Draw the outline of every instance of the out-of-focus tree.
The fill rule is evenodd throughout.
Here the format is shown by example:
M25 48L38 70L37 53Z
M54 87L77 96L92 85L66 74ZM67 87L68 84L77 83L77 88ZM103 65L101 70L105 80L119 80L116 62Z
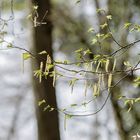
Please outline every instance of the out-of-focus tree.
M37 116L38 132L38 139L41 140L58 140L60 139L59 130L59 124L58 115L56 111L51 112L45 111L40 107L38 106L37 105L39 101L44 100L50 105L55 108L57 108L55 92L55 88L53 87L52 82L53 82L51 77L50 77L46 80L47 79L42 79L42 81L40 84L37 79L35 80L34 81L34 91L36 99L36 112ZM48 24L37 26L34 31L34 52L37 53L41 52L43 50L47 51L48 54L52 57L53 57L52 53L52 32L53 28L51 20L51 4L50 0L33 0L33 6L35 6L35 4L38 8L37 9L38 18L37 20L41 22L42 18L44 23L45 22ZM40 60L36 62L38 67L40 64ZM47 58L45 56L41 56L45 59ZM42 59L43 62L45 63L46 62ZM46 14L47 12L47 16Z

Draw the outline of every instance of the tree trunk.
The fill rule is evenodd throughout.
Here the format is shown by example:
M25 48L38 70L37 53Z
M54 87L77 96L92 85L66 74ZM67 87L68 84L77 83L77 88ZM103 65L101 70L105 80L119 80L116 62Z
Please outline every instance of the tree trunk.
M52 78L48 77L47 80L43 78L41 83L38 82L38 79L34 80L34 89L36 104L37 123L38 125L38 140L58 140L60 139L59 132L58 117L58 113L55 111L50 112L48 111L43 111L43 109L41 107L37 106L37 102L40 100L45 99L47 102L47 104L55 108L57 107L56 102L55 90L53 86L52 85L53 81ZM52 28L53 28L50 17L51 13L51 7L50 0L32 0L33 4L37 4L38 6L38 7L37 11L39 16L37 20L40 22L43 18L44 20L42 21L48 23L44 25L37 26L34 31L34 47L35 53L42 52L40 51L46 50L48 54L52 57ZM41 61L37 60L37 64L39 67L40 62ZM44 19L43 17L45 15L46 11L48 12ZM47 58L45 57L44 57L45 59Z
M126 140L128 139L127 132L124 130L122 117L120 113L120 109L121 110L118 104L118 100L117 95L119 95L117 91L119 91L121 94L120 86L117 86L117 90L116 89L112 89L111 92L111 99L110 97L112 105L115 118L116 123L117 125L118 131L119 137L120 135L120 140ZM112 3L112 0L108 0L108 4L107 2L108 8L108 12L112 11L110 12L112 13L116 13L120 10L119 8L117 9L114 8L114 5L113 5L116 0L114 0ZM122 16L126 18L124 19L121 18L122 14L124 14L123 12L121 13L117 16L114 17L117 18L122 19L118 21L112 20L112 21L116 26L117 24L116 28L119 28L120 23L129 18L130 17L126 15ZM105 21L104 17L101 16L103 15L98 14L98 16L99 24L101 25L106 22ZM126 42L127 34L125 34L121 36L123 39L123 43L122 41L121 39L121 44L126 44ZM100 8L98 0L95 0L95 4L97 9L101 9ZM122 3L117 2L118 6L120 4L124 4L126 6L128 5L127 1L121 1ZM99 31L101 32L102 31L103 33L107 33L108 32L105 28L104 30ZM110 48L111 48L112 42L112 40L108 45L107 47ZM108 54L109 54L113 51L110 49L107 50ZM121 65L123 61L122 59L122 62L120 62ZM128 15L128 10L127 13ZM125 4L123 3L125 2ZM112 85L114 85L113 83ZM110 44L110 47L109 46Z

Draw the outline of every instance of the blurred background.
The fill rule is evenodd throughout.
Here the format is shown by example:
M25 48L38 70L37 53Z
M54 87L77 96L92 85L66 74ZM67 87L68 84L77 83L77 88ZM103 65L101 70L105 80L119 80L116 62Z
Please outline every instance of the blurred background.
M92 27L98 32L101 30L99 26L105 22L104 16L96 12L96 10L102 8L112 15L110 26L117 41L124 45L132 42L140 38L139 32L130 33L122 28L126 22L140 23L140 4L139 0L124 0L120 1L116 0L83 0L79 1L73 0L34 0L30 1L24 0L0 0L0 38L8 42L2 42L0 45L0 125L0 140L78 140L133 140L135 135L140 132L140 107L138 103L134 105L132 110L128 113L128 108L122 101L118 100L117 96L126 96L131 98L135 97L139 97L140 92L139 88L134 88L131 81L139 72L133 75L128 76L120 85L113 89L111 97L102 111L95 115L86 117L75 117L67 120L66 129L64 129L65 115L55 111L53 112L43 111L43 109L38 106L38 101L45 99L47 103L55 107L57 101L57 107L62 109L66 108L70 111L75 112L83 112L87 113L95 111L101 106L105 99L107 92L102 95L85 106L79 106L83 103L93 98L93 92L90 87L87 90L87 97L84 93L84 89L85 81L80 81L76 82L72 93L69 85L70 75L61 69L58 69L64 74L68 76L65 78L59 78L56 83L56 88L52 87L52 78L44 79L40 84L38 81L33 75L33 71L37 69L39 64L39 61L35 59L26 61L23 62L22 54L25 50L15 49L7 49L8 43L11 43L15 46L27 49L35 53L45 50L56 60L62 61L67 60L74 62L76 58L74 51L80 48L89 48L93 53L97 53L101 50L95 45L90 43L93 36L93 33L88 33L88 29ZM133 65L139 58L138 54L140 50L139 45L135 45L120 56L116 56L119 62L117 65L121 70L124 66L122 64L124 60L129 60ZM118 47L112 40L108 40L103 44L105 53L112 52ZM27 17L32 13L35 18L37 15L37 27L35 27L33 21ZM33 10L33 5L38 5L37 14ZM80 105L72 108L71 104L78 104ZM72 68L77 69L77 67L69 66L67 68ZM104 30L100 31L105 33L108 31ZM93 55L88 57L92 59Z

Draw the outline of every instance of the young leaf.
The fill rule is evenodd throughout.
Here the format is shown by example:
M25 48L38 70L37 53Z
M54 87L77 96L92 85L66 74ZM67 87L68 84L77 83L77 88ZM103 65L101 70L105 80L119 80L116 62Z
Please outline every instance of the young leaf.
M50 107L50 105L48 105L42 110L44 111L48 110Z
M36 6L35 4L33 7L34 10L37 10L38 8L37 4Z
M51 107L49 111L50 112L54 111L56 109Z
M90 33L95 31L93 27L92 27L90 28L89 28L87 32L89 32Z
M47 102L43 99L44 100L42 100L38 102L38 106L40 106L45 103Z
M104 37L104 34L97 33L96 36L96 37L100 39L100 38Z
M137 87L140 86L140 77L137 77L134 81L134 85Z
M97 43L97 39L95 38L93 38L91 42L91 45L95 45L93 44Z
M107 27L107 23L105 22L104 24L100 25L101 29L105 29L103 28Z
M125 66L130 67L131 67L131 65L129 61L125 61L124 64Z
M103 9L97 9L96 11L97 13L104 12L106 11Z
M106 17L109 21L110 19L111 21L112 17L111 15L107 15Z
M81 48L77 50L76 49L75 53L81 53L83 50L83 48Z
M23 60L27 60L27 59L31 58L31 53L30 55L27 51L26 53L23 53Z
M46 54L48 53L44 50L45 51L42 51L38 54L42 54L40 55L45 54Z
M130 26L133 24L128 22L124 24L124 28L126 28L126 29L130 27Z

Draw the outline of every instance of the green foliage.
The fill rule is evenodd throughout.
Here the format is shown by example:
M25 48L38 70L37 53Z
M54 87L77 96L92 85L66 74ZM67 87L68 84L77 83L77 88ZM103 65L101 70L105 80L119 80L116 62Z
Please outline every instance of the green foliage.
M133 23L128 23L130 22L124 24L124 28L128 29L132 24Z
M140 25L138 24L136 24L128 22L124 24L124 29L127 29L131 32L135 32L133 31L139 32L140 30Z
M136 87L140 87L140 76L138 77L134 80L134 84Z
M27 60L33 56L27 52L26 52L24 53L23 54L23 60Z
M133 108L134 104L139 103L140 101L140 97L136 98L128 98L125 96L121 96L120 95L119 100L124 100L124 105L128 107L127 113L128 112L130 112Z

